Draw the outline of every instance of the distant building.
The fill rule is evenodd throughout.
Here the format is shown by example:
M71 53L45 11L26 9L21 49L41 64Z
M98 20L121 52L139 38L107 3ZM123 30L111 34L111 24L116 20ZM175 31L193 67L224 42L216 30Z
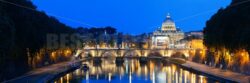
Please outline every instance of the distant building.
M189 48L198 49L205 49L206 48L204 44L203 43L203 37L204 39L203 35L204 36L202 31L189 31L191 32L187 32L186 35L185 40L189 42L186 44Z
M191 31L186 33L186 37L190 37L189 38L191 37L197 39L203 39L203 35L204 36L202 31Z
M188 47L194 49L205 49L207 47L203 44L203 40L201 39L191 39L193 40L189 40L187 44Z
M167 15L167 16L163 23L162 22L162 27L157 29L157 30L153 32L152 37L152 44L151 48L156 49L174 48L176 48L176 46L180 46L181 45L177 42L184 38L184 34L181 30L176 28L175 22L171 19L170 15Z

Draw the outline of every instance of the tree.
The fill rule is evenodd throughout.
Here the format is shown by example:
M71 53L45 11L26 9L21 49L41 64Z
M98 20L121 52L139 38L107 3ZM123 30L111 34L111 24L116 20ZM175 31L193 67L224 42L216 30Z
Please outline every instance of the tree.
M46 42L46 35L50 33L58 34L63 33L73 33L76 31L75 30L61 23L55 18L47 15L43 12L37 11L33 11L37 9L36 8L31 2L30 0L4 0L6 1L24 6L26 7L26 8L6 3L0 3L0 16L1 14L0 21L0 51L1 61L0 68L1 66L0 73L0 81L9 79L18 75L20 75L26 72L30 69L28 63L27 49L29 49L29 52L32 54L31 57L34 57L36 52L38 52L41 48L45 48ZM16 72L13 74L8 74L11 72Z
M204 29L204 41L207 47L225 47L232 50L239 49L248 49L249 51L250 45L249 46L250 41L250 27L249 29L250 23L250 12L247 10L250 10L250 2L240 3L243 1L247 1L245 0L233 0L232 4L230 6L225 9L220 9L208 22L207 20L206 26Z
M250 3L248 0L232 0L232 3L228 7L224 9L220 9L215 15L213 15L211 19L207 21L206 26L204 29L204 43L208 49L208 55L206 55L207 60L211 63L216 62L217 59L217 63L214 65L223 65L223 68L227 68L229 62L228 57L232 59L233 63L229 64L236 68L231 69L234 70L238 70L246 68L248 66L249 68L249 54L244 54L244 55L241 53L250 53L250 5L249 7ZM245 60L246 64L244 62L244 66L239 66L239 63L243 60ZM241 70L240 72L248 72L250 71L246 69L246 71ZM225 49L228 53L229 54L225 54ZM246 50L248 52L243 52Z

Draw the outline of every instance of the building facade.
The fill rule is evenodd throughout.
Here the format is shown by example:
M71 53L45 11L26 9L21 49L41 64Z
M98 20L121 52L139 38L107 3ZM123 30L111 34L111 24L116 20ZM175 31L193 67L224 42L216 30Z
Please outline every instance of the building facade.
M163 21L162 26L155 31L153 32L152 37L152 44L151 48L154 49L162 49L173 48L177 48L182 47L179 45L182 45L179 41L183 39L184 38L184 34L181 30L176 28L175 22L171 19L170 15L167 15L166 19Z

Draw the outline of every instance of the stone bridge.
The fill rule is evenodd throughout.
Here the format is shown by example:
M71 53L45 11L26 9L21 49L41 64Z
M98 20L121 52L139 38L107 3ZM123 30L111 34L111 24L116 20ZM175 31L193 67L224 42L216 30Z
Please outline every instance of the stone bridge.
M193 54L197 52L199 50L195 49L80 49L82 50L78 50L75 56L76 57L83 57L81 58L86 57L152 57L156 56L163 57L171 57L175 56L184 57L188 58L190 55L191 54Z

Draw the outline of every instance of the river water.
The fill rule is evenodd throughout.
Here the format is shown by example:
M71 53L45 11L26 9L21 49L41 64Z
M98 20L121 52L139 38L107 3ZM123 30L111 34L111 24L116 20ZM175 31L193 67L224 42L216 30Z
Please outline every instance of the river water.
M55 82L58 83L217 83L226 82L225 80L221 80L213 77L211 77L184 69L174 64L161 60L157 59L153 59L143 63L141 62L137 59L125 59L123 63L116 63L115 59L102 59L102 63L94 63L93 60L89 60L81 63L86 65L90 68L87 70L82 67L72 72L66 74L61 77L57 78Z

